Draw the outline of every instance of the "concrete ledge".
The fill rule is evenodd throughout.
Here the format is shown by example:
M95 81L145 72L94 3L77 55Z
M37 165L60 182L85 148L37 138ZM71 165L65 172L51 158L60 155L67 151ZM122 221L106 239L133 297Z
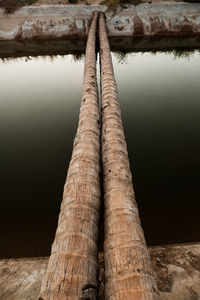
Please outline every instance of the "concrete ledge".
M134 36L168 36L174 35L182 36L200 34L200 4L196 4L177 2L163 2L161 3L151 3L153 4L144 3L137 6L130 5L122 9L118 9L115 13L108 11L106 6L98 6L92 5L88 6L68 5L58 5L26 6L9 15L5 14L0 8L0 40L27 39L37 38L38 39L66 37L86 37L93 10L97 10L106 12L107 21L108 35L113 37Z
M154 271L161 297L162 300L183 300L200 299L200 244L184 245L172 245L156 247L149 247ZM4 259L0 260L0 300L36 300L39 293L42 279L45 274L48 261L47 257L42 258L10 259ZM99 253L100 278L100 300L103 300L104 278L104 272L103 253Z

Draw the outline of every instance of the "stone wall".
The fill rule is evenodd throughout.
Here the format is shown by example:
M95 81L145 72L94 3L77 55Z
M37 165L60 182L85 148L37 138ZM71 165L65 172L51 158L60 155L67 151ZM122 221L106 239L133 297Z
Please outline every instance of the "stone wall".
M108 35L113 37L134 36L184 36L200 34L200 4L196 4L177 2L162 2L160 3L144 3L137 6L131 5L127 6L127 8L119 9L114 13L113 11L107 11L107 6L98 6L92 5L88 6L68 5L57 5L27 6L22 8L11 14L6 14L3 9L0 9L0 40L27 39L35 38L39 39L73 37L86 37L93 10L100 10L106 12L107 21Z

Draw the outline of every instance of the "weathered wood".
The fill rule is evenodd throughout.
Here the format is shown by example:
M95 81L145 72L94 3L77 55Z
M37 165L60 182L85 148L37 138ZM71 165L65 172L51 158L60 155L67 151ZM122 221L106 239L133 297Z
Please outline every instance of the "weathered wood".
M57 230L51 253L46 274L42 284L40 295L40 299L57 300L70 300L87 299L94 300L97 294L98 282L97 248L100 199L100 184L99 175L100 169L99 164L100 142L100 128L98 98L98 91L96 77L96 53L95 49L96 43L96 30L98 15L95 11L88 35L88 39L86 49L84 75L82 98L77 133L74 142L72 156L69 167L63 195Z
M107 36L105 20L104 14L101 12L99 22L100 48L101 78L102 114L102 156L104 181L105 231L104 249L105 261L105 300L136 300L159 299L156 283L153 277L149 253L147 249L143 232L140 221L136 202L134 197L134 193L126 143L123 128L116 84L114 74L109 44Z

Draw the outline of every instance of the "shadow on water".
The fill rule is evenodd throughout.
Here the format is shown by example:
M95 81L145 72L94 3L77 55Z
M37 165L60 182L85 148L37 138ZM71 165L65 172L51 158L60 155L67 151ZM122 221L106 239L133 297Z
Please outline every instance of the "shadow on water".
M1 83L1 98L0 127L1 147L0 151L1 175L0 247L0 257L21 257L49 255L56 228L62 193L72 149L72 144L77 126L81 94L85 45L86 40L53 40L55 41L15 42L0 42L0 56L2 60L0 69ZM200 37L184 39L110 39L115 71L118 86L123 119L133 176L134 187L147 242L152 245L200 241L199 219L200 199L199 178L200 160L199 156L200 148L198 136L200 127L199 115L200 111L198 102L200 90L198 82L200 65L196 49L200 49ZM191 56L191 64L186 63ZM174 73L169 70L174 67ZM174 63L172 57L177 58ZM122 66L120 62L127 62Z

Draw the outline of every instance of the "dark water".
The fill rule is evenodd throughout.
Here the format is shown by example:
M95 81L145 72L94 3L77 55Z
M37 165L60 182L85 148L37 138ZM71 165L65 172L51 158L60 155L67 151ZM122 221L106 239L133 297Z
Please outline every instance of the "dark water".
M1 81L0 128L1 146L0 150L1 176L0 244L0 256L33 256L48 255L55 231L62 192L69 161L71 156L72 143L75 133L78 119L83 69L83 62L75 63L71 55L63 57L57 57L53 61L49 58L34 58L28 61L24 58L0 64Z
M134 186L147 241L150 244L158 244L200 241L200 220L199 215L200 201L200 53L196 51L191 57L175 58L173 54L158 53L154 55L149 53L129 55L125 64L115 66L124 124L132 170Z
M0 61L0 163L1 167L0 184L1 188L0 201L0 257L48 256L55 232L64 183L71 154L73 140L76 130L80 104L83 69L83 60L75 62L71 55L53 57L24 57L13 60ZM160 52L155 54L151 52L127 54L117 53L113 54L114 67L118 86L124 126L127 140L134 185L141 218L148 244L155 245L163 244L200 241L200 221L199 217L200 201L200 143L199 139L200 125L200 51L186 52L182 56L168 52Z

